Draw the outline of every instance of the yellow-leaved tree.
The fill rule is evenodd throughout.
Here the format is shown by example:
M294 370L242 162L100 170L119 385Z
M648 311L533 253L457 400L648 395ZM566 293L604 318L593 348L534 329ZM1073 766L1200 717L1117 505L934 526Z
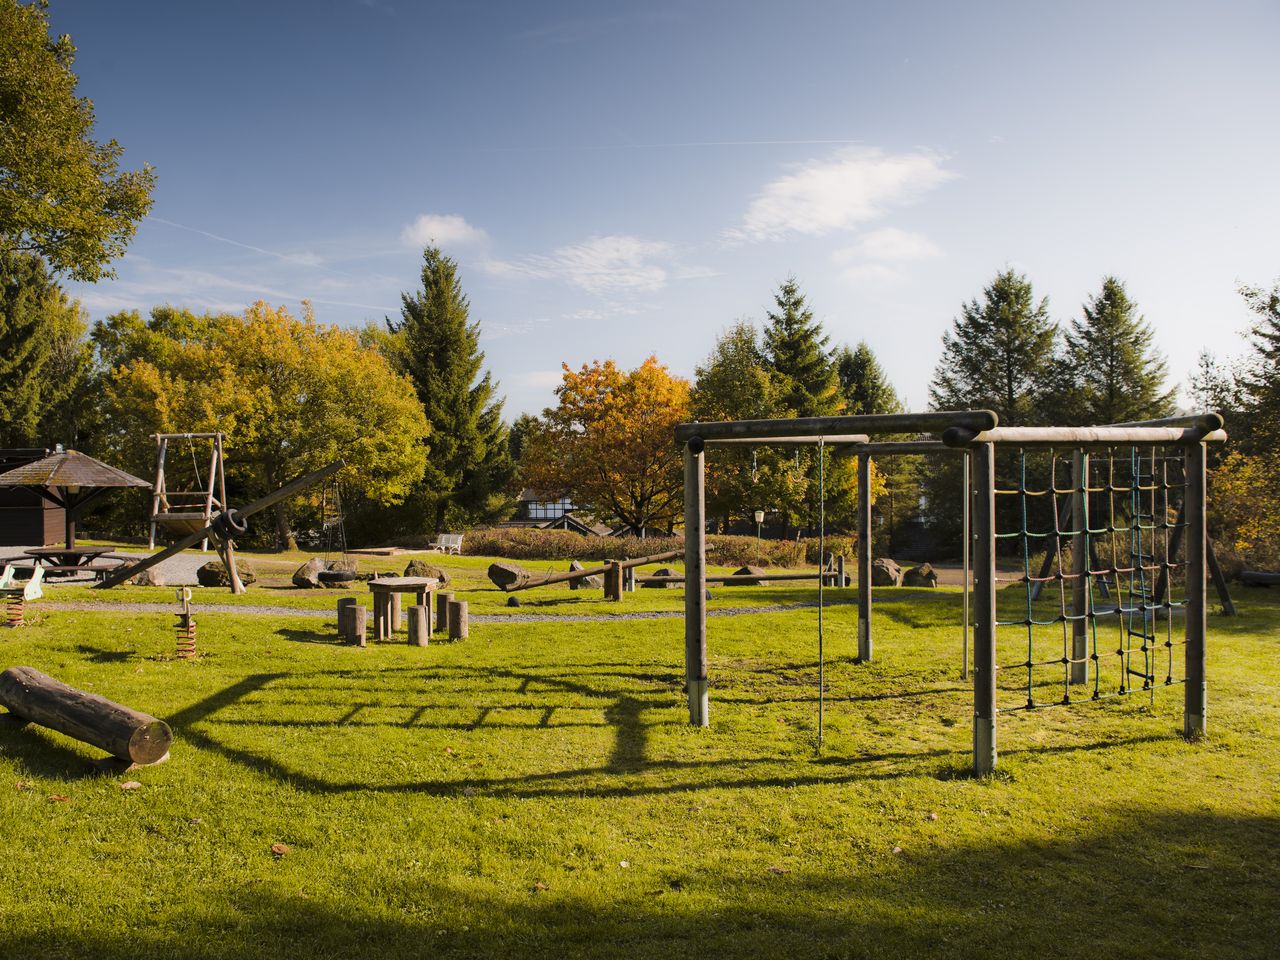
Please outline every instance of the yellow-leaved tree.
M690 383L673 375L653 356L632 371L623 371L611 360L584 365L576 372L563 363L563 381L556 390L559 405L547 409L530 430L521 461L524 483L545 496L566 496L604 522L621 525L638 534L649 528L669 528L683 511L682 457L674 441L673 426L689 418Z
M105 437L119 460L144 477L154 465L154 432L224 432L229 466L245 499L254 498L339 457L347 461L343 484L371 502L389 504L401 501L424 471L430 426L408 380L395 373L377 350L361 346L355 332L317 323L308 304L301 319L260 300L240 315L194 313L169 307L156 307L146 320L134 311L115 315L96 326L93 336L105 369ZM274 510L275 540L281 548L294 544L287 501Z

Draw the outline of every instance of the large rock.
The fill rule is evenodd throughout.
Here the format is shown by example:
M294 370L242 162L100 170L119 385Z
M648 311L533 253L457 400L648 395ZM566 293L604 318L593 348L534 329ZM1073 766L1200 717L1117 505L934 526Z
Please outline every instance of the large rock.
M130 583L140 586L164 587L168 585L159 569L159 564L142 571L131 578Z
M937 574L928 562L904 571L902 578L902 585L909 587L923 587L932 588L937 586L938 582Z
M521 584L530 579L530 574L517 564L501 561L497 561L490 565L487 572L489 578L494 585L504 590Z
M726 582L725 586L769 586L768 582L765 578L766 572L762 567L751 565L746 565L733 572L735 577L751 577L755 579L745 579Z
M326 560L317 557L309 559L292 574L292 583L299 588L318 588L322 586L318 578L319 573L326 569Z
M407 564L403 575L407 577L424 577L437 579L441 588L447 587L451 578L441 567L432 564L422 559L413 559Z
M891 559L883 558L873 560L871 574L872 586L902 586L902 571L898 564Z
M571 590L584 589L603 589L603 577L600 575L592 575L569 581L569 587ZM574 560L570 562L569 571L580 571L587 568L578 560Z
M228 587L232 585L226 568L221 560L213 560L198 568L196 573L197 581L201 586L210 587ZM237 572L242 583L246 586L256 582L257 578L253 568L247 561L237 558L235 562Z
M647 582L641 585L643 588L661 588L674 589L681 588L683 585L677 582ZM655 571L653 575L658 576L682 576L678 572L669 567L662 567Z

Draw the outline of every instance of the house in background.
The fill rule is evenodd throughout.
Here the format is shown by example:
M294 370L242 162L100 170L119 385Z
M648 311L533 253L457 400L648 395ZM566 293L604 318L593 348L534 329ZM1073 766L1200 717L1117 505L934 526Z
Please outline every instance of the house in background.
M567 530L584 535L605 536L615 535L613 529L587 516L574 513L575 508L570 497L553 498L526 487L519 496L515 513L512 519L501 524L505 527Z
M65 516L63 508L54 505L33 489L11 488L0 491L0 546L40 546L60 543L65 531ZM50 455L52 451L42 448L0 449L0 473L33 463Z

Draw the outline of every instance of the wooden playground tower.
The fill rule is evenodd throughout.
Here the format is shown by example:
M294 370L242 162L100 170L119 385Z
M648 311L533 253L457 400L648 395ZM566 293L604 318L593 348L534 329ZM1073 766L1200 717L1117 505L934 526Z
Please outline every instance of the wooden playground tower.
M152 435L157 445L157 467L149 532L149 549L155 549L157 528L161 526L179 535L189 535L209 526L215 513L224 510L227 502L225 484L223 436L221 432L207 433L166 433ZM166 477L166 462L170 441L185 441L191 456L194 487L186 490L170 490ZM196 441L210 441L210 454L207 473L202 476L194 445ZM201 542L201 551L208 551L208 538Z

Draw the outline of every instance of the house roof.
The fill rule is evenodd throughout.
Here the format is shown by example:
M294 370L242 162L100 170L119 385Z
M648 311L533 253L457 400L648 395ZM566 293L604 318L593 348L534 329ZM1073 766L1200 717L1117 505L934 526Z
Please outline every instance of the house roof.
M0 487L71 487L92 488L151 487L150 483L75 450L60 451L51 455L0 474Z

